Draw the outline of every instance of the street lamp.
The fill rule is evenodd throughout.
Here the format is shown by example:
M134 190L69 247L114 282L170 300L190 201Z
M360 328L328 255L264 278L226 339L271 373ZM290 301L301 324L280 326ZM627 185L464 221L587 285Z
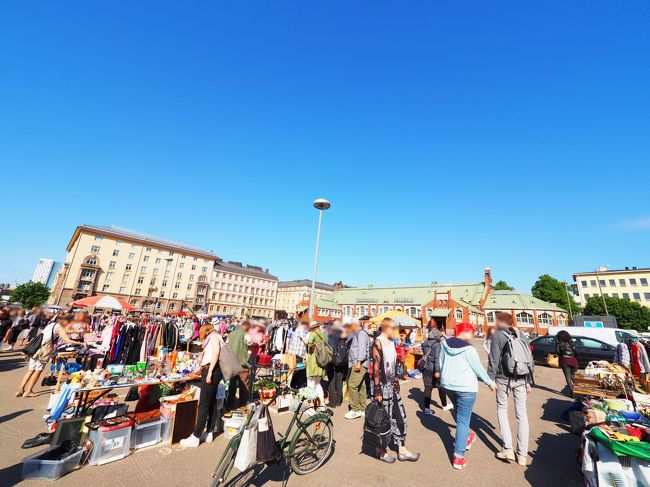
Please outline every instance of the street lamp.
M318 260L320 236L322 219L323 211L328 209L332 206L329 201L325 199L316 199L313 203L314 208L319 209L319 215L317 235L312 282L310 300L309 318L313 320L314 316L315 288L317 274Z

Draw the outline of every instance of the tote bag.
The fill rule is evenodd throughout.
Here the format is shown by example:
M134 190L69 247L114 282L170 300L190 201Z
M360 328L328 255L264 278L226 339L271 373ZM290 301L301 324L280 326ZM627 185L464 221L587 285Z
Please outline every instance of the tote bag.
M220 337L221 341L221 344L219 356L219 366L223 374L224 380L229 380L238 375L243 369L241 364L230 346Z
M257 462L271 462L277 460L280 454L280 449L275 437L272 421L268 410L268 406L264 404L258 421L257 444L256 458Z
M246 470L256 463L257 443L258 421L262 408L258 408L250 422L248 428L243 431L240 443L236 455L234 463L234 467L242 471Z

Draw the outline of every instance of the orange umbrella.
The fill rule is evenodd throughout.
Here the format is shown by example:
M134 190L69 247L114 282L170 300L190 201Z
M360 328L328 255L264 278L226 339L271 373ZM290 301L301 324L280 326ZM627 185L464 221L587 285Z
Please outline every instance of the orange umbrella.
M134 307L122 299L108 295L103 296L93 296L81 299L73 302L73 305L83 307L88 307L90 306L100 308L120 309L133 310Z

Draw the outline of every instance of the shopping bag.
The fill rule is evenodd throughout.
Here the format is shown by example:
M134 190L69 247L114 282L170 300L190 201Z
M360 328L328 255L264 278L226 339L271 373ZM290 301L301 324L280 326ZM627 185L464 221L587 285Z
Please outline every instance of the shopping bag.
M219 366L225 380L229 380L238 375L243 369L242 365L234 353L231 347L226 343L222 341L219 356Z
M256 456L257 462L271 462L277 460L280 454L280 449L277 441L276 440L271 418L268 410L268 406L266 404L261 407L262 410L258 421L257 444L257 451Z
M559 359L558 355L549 353L546 358L547 362L547 364L551 367L555 368L559 368L560 367L559 363Z
M241 439L234 462L234 467L242 471L244 471L251 467L256 461L257 445L258 419L262 408L258 408L250 422L248 428L243 431Z

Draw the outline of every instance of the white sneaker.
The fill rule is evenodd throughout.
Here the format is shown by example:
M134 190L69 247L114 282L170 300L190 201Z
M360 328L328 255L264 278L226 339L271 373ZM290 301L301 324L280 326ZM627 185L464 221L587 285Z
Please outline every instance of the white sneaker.
M206 443L212 443L214 440L214 434L211 432L206 435L205 440Z
M517 463L522 466L527 466L527 456L523 456L517 455Z
M448 403L447 405L442 408L442 410L447 411L452 410L454 407L452 403Z
M11 351L13 351L13 347L7 347L1 350L4 352Z
M183 439L180 441L180 445L184 447L198 447L200 443L200 439L192 434L190 437Z
M496 453L496 458L501 459L499 460L514 461L515 459L515 455L512 449L502 449L502 450Z
M347 412L344 417L344 418L350 420L356 419L361 417L364 415L358 411L352 410L351 410Z
M423 412L424 412L425 415L433 415L433 411L429 408L425 408Z

